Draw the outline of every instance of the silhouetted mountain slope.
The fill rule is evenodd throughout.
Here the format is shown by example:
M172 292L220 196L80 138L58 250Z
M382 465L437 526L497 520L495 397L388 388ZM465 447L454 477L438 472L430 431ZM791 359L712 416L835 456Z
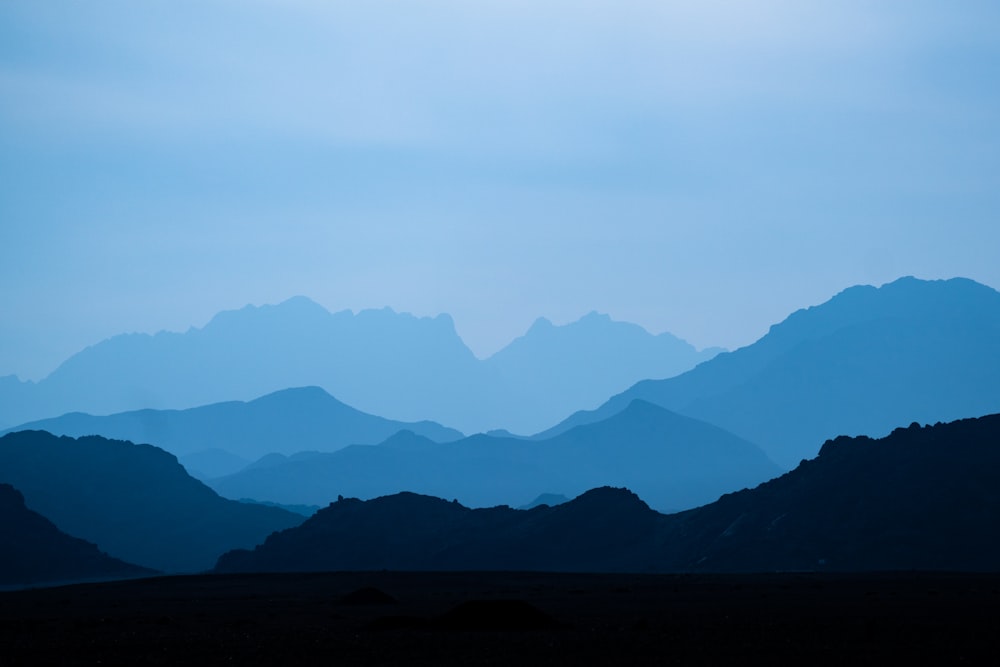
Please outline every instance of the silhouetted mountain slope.
M341 499L318 512L301 526L272 535L252 551L233 551L221 557L216 569L223 572L387 569L414 570L715 571L720 572L795 570L865 571L870 570L1000 570L1000 414L930 427L899 428L883 439L840 437L825 444L818 457L757 488L727 495L708 505L674 515L657 514L627 489L594 489L565 504L516 511L506 507L472 510L456 503L407 492L366 501Z
M234 498L249 497L291 504L323 504L340 495L370 499L405 489L429 495L459 499L470 506L520 505L542 493L561 493L572 496L599 485L629 486L660 509L682 509L713 500L722 494L759 483L781 472L756 446L718 428L638 400L608 421L584 426L544 442L474 436L456 442L439 444L405 430L378 446L352 446L330 454L313 453L290 459L267 458L233 476L209 481L220 494Z
M213 458L215 469L227 474L240 469L248 462L272 452L290 454L304 450L333 451L350 444L375 444L404 429L441 441L455 440L463 437L461 433L432 422L405 423L385 419L361 412L337 400L317 386L279 391L249 402L227 402L184 410L142 410L103 417L74 413L21 425L17 430L36 429L75 437L96 434L111 438L151 443L184 459L200 453L202 458L193 458L194 467L205 459L204 454L213 450L221 450L235 456L234 467L225 468L226 460L220 457Z
M592 412L579 413L536 437L546 438L581 424L605 419L639 398L714 424L760 444L775 461L787 467L816 454L815 444L840 434L883 435L899 423L943 421L1000 411L1000 293L970 280L927 281L907 277L880 287L851 287L820 306L797 311L753 345L720 355L673 379L640 382Z
M526 404L522 409L532 424L544 424L554 414L568 415L582 407L599 405L611 394L625 390L637 381L648 378L669 378L687 370L723 351L717 348L699 351L686 342L668 333L653 335L638 325L610 320L609 316L592 312L575 322L559 327L540 317L526 333L485 361L507 385L523 391Z
M102 553L95 544L71 536L61 531L49 520L25 506L22 494L9 484L0 484L0 585L30 584L84 580L105 579L153 574L150 570L126 563Z
M668 535L666 560L676 569L728 571L780 570L839 570L938 569L998 571L1000 563L1000 414L926 427L899 428L883 439L839 437L824 444L817 459L802 462L795 470L756 488L725 496L715 503L674 516Z
M712 352L700 353L670 335L652 336L640 328L593 315L565 327L536 327L486 362L477 359L458 336L450 317L420 318L386 309L331 313L302 296L274 306L250 307L220 313L205 326L180 333L118 335L77 353L39 383L23 383L11 376L0 378L0 428L72 412L107 414L146 409L182 409L226 401L247 400L290 387L316 385L364 412L408 422L431 419L472 433L502 427L524 433L534 432L579 408L592 406L642 378L666 376L689 368Z
M155 447L93 437L73 439L35 430L7 434L0 439L0 481L12 484L22 492L28 505L57 524L62 530L97 544L101 550L130 562L164 571L194 571L210 568L219 554L229 549L256 544L269 533L299 524L303 517L277 508L245 504L221 498L213 491L188 475L173 456Z
M223 572L405 569L410 570L477 570L506 569L583 571L647 569L661 517L626 489L596 489L558 507L543 506L530 510L513 510L506 506L473 510L456 503L405 492L364 502L345 498L329 505L297 528L272 535L252 551L232 551L221 557L216 569Z

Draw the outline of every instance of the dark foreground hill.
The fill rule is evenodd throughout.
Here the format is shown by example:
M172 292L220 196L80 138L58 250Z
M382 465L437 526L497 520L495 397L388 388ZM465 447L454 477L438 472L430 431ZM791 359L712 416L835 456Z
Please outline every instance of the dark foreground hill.
M298 525L303 517L277 508L240 503L222 498L202 483L190 477L171 454L154 447L96 437L73 439L35 430L8 434L0 438L0 480L20 489L28 506L54 522L60 529L91 542L110 555L143 566L166 572L197 571L210 568L222 552L239 547L252 547L274 531Z
M108 556L91 543L71 536L61 531L49 520L25 506L22 494L9 484L0 484L0 586L79 580L102 579L148 575L154 572Z
M673 516L667 539L666 561L679 570L746 571L779 570L951 570L1000 571L1000 414L932 426L899 428L883 439L840 437L824 444L817 459L803 462L796 470L751 490L731 494L710 505Z
M304 387L279 391L248 402L232 401L183 410L142 410L104 416L75 413L29 423L11 430L43 430L59 435L78 437L97 434L105 437L153 444L179 457L184 464L208 477L220 476L234 472L254 460L271 453L291 454L302 451L313 450L330 452L352 444L376 444L405 429L437 442L461 439L464 434L432 422L399 422L364 413L337 400L319 387ZM225 466L221 453L231 454L232 466ZM216 466L210 466L207 454L216 453Z
M321 510L297 529L275 534L253 551L235 551L225 554L218 563L217 572L357 570L513 570L536 571L647 571L656 564L649 559L655 553L657 526L664 519L627 490L601 487L557 507L540 506L530 510L515 510L505 506L474 510L433 497L402 493L366 501L342 499Z
M326 504L339 495L369 499L403 490L452 499L477 507L505 504L518 507L543 493L557 493L572 497L598 486L627 486L659 510L687 509L709 502L728 492L756 485L781 472L755 445L714 426L676 414L647 402L637 401L605 422L582 426L543 442L478 435L455 442L438 444L411 433L401 433L377 446L352 446L330 454L309 454L287 459L272 456L232 476L208 482L218 493L231 498L254 498L290 504Z
M640 382L594 411L579 413L537 437L547 438L581 424L602 420L640 399L713 424L760 445L773 460L788 469L816 455L818 444L841 434L883 436L900 424L946 421L1000 412L1000 292L966 279L932 281L904 278L878 288L862 285L845 290L824 304L795 312L752 345L720 355L675 378Z
M817 458L766 484L724 497L704 507L673 515L658 514L626 489L594 489L565 504L517 511L506 507L473 510L435 498L404 493L364 502L344 498L315 514L301 526L273 535L252 551L238 550L222 556L216 570L222 572L394 569L403 570L686 571L747 571L814 570L818 571L925 570L1000 571L1000 414L941 425L898 429L885 439L842 438L826 443Z

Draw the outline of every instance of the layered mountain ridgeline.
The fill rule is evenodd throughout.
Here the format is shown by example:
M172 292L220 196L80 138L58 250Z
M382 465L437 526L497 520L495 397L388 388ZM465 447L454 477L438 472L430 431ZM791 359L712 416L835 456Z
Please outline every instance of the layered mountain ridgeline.
M706 571L721 572L795 570L863 571L924 569L998 571L1000 563L1000 414L941 425L898 429L881 440L842 437L826 443L817 458L772 481L685 513L659 515L626 489L597 488L555 508L545 505L519 511L506 507L472 510L453 502L406 493L366 501L340 499L298 527L273 535L252 551L240 550L223 555L216 568L222 572L391 569L415 570Z
M526 333L486 360L486 365L509 387L517 388L524 400L522 408L525 418L518 421L502 421L504 426L517 432L529 433L538 429L524 429L527 424L547 425L585 406L597 406L614 393L625 390L640 379L673 377L722 352L721 347L698 351L688 343L668 333L653 335L638 325L614 321L607 315L591 312L576 322L561 326L554 325L548 319L539 318Z
M728 492L756 485L781 472L755 445L711 425L671 413L653 404L637 401L607 421L583 426L542 442L479 435L449 443L437 443L405 431L376 446L352 446L330 454L304 453L294 457L270 456L232 476L208 481L212 488L230 499L248 497L284 503L324 505L339 495L372 498L405 490L452 499L477 507L505 504L519 506L545 492L574 496L598 485L629 486L658 509L685 509L709 502Z
M55 523L61 530L96 544L102 551L129 562L165 572L188 572L209 569L221 553L234 548L253 546L274 531L298 525L304 517L281 509L226 500L186 473L173 455L151 446L96 437L74 439L37 431L11 433L0 438L0 480L17 488L24 495L27 505Z
M886 435L895 425L912 422L933 423L995 412L1000 409L1000 293L970 280L924 281L908 277L878 288L866 286L849 288L822 305L795 312L753 345L718 356L672 379L642 381L594 411L577 413L561 424L535 437L546 438L579 425L606 419L639 398L719 426L761 445L771 458L787 468L816 455L816 444L841 434Z
M184 410L141 410L103 417L74 413L22 425L16 430L44 430L55 434L76 437L97 434L110 438L149 443L175 454L195 476L203 479L233 473L268 453L291 454L306 450L334 451L350 444L375 444L402 430L408 430L439 442L460 439L464 434L432 422L407 423L388 420L361 412L340 402L318 387L282 390L248 402L228 402Z
M0 427L77 411L106 414L149 408L178 409L232 400L247 400L289 387L320 386L347 403L369 413L405 421L434 420L471 433L502 427L523 433L536 432L576 410L596 405L608 396L646 377L664 377L690 368L715 352L702 352L668 335L653 336L640 328L592 315L568 326L537 326L487 362L477 359L458 336L450 317L420 318L386 309L331 313L302 296L275 306L251 307L221 313L204 327L183 333L120 335L83 350L38 383L22 383L11 377L0 378Z
M130 577L153 574L153 571L121 561L102 552L92 543L71 536L61 531L49 520L25 506L23 495L9 484L0 484L0 586L20 585Z

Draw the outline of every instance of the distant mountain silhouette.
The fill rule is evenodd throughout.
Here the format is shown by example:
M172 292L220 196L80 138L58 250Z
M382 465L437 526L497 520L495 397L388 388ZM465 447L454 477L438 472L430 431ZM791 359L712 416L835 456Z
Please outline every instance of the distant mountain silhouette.
M486 360L486 364L509 386L520 388L527 403L522 408L531 424L550 424L552 414L568 415L582 407L599 405L611 394L623 391L640 379L673 377L724 351L717 347L699 351L690 344L668 333L653 335L638 325L614 321L607 315L592 312L575 322L560 326L553 325L548 319L539 317L526 333ZM520 432L526 432L521 424L511 423L508 428L521 427Z
M22 494L9 484L0 484L0 586L108 579L153 574L153 571L126 563L101 552L95 544L68 535L61 531L49 520L25 506Z
M257 504L280 508L305 517L311 516L321 508L317 505L287 505L265 501L258 501L253 499L245 498L238 501L242 503Z
M642 378L661 377L690 368L713 352L700 353L669 335L652 336L640 328L592 315L572 325L557 327L539 325L486 362L477 359L457 335L451 317L419 318L389 309L331 313L303 296L273 306L251 307L220 313L205 326L182 333L130 334L113 337L77 353L39 383L21 382L11 376L0 378L0 428L74 412L103 415L145 409L183 409L227 401L247 400L291 387L317 386L366 413L408 422L430 419L472 433L500 427L531 434L581 408L591 407Z
M567 502L571 499L561 494L542 493L529 503L518 508L523 510L532 509L541 505L555 506Z
M673 515L657 514L630 491L600 487L559 506L542 505L525 511L501 507L473 510L456 503L407 492L369 500L339 499L296 528L274 534L253 550L235 550L219 558L218 572L400 569L405 570L478 570L726 572L807 570L822 571L923 570L997 571L1000 567L1000 533L995 529L1000 515L1000 414L941 425L898 429L882 440L841 437L826 443L818 457L757 488L727 495L710 505Z
M248 497L290 504L325 504L339 495L372 499L404 489L428 495L458 499L471 506L511 505L518 506L543 493L560 493L571 496L600 485L628 486L647 498L655 508L683 509L711 501L722 494L766 481L781 471L756 446L718 428L638 400L606 422L587 425L542 442L478 435L451 443L435 443L411 432L402 431L378 446L352 446L330 454L306 453L293 458L270 456L236 474L208 482L222 495L232 498Z
M404 428L442 442L463 437L461 433L432 422L403 423L366 414L340 402L316 386L279 391L249 402L229 402L182 410L142 410L103 417L74 413L21 425L15 430L45 430L55 434L75 437L96 434L106 437L153 444L178 456L191 473L203 479L235 472L268 453L292 454L307 449L333 451L350 444L376 444Z
M712 423L761 445L773 460L788 468L816 454L817 443L840 434L884 435L899 423L945 421L1000 411L1000 292L966 279L931 281L904 278L880 287L852 287L819 306L795 312L753 345L718 356L675 378L642 381L591 412L581 412L535 437L545 439L579 425L605 419L639 399Z
M285 510L227 500L187 474L172 455L155 447L93 437L76 439L55 436L41 431L22 431L0 437L0 482L10 483L22 493L28 505L58 525L60 529L91 542L110 555L143 566L167 572L194 571L210 568L219 554L232 548L252 546L274 531L297 525L304 518Z

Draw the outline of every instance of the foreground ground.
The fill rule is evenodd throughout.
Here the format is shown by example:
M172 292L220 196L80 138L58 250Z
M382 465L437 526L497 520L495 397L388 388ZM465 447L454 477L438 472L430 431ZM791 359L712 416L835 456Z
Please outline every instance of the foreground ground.
M954 663L991 663L1000 647L1000 575L904 574L874 575L595 575L511 573L377 573L352 573L170 577L0 593L0 664L265 664L270 665L405 664L409 665L474 664L717 664L724 662L827 664L842 663L881 664L903 658Z

